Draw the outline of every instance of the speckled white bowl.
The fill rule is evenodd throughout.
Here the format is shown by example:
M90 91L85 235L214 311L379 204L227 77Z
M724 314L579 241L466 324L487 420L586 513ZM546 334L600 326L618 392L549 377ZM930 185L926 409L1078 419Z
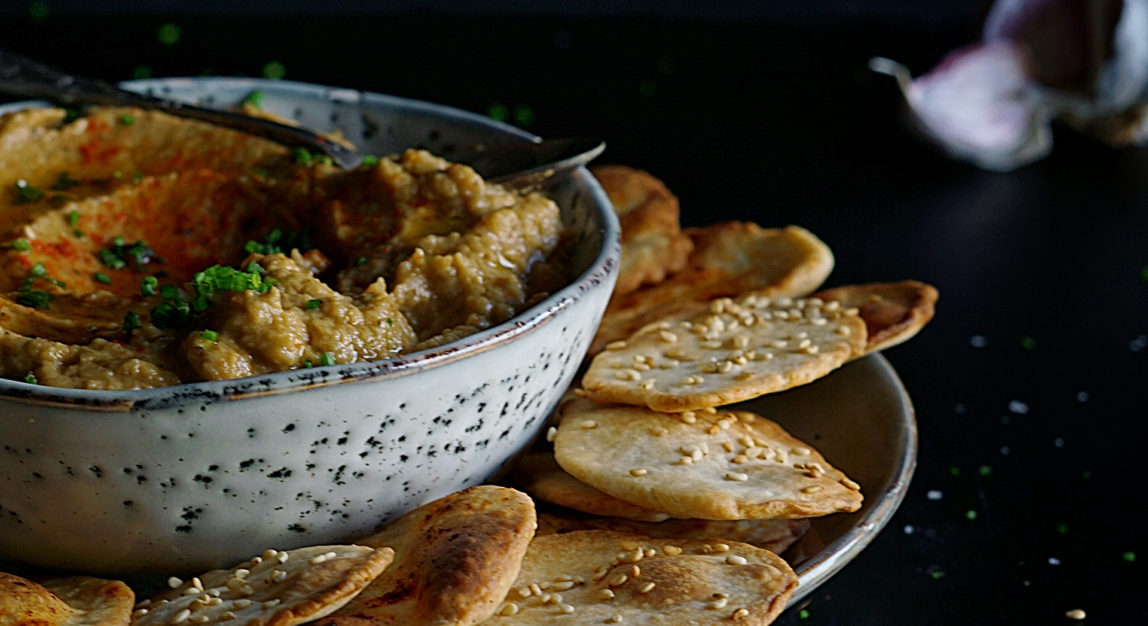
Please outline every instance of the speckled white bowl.
M135 392L95 392L50 388L0 379L0 558L49 567L108 573L192 571L230 565L270 547L280 549L348 540L420 504L489 479L531 441L574 376L613 289L619 252L617 221L606 195L584 168L552 184L549 189L578 238L574 263L579 276L572 284L508 322L441 348L385 361L326 367L227 381L189 384ZM457 148L530 139L532 135L478 115L407 99L280 81L200 78L132 82L132 87L209 105L234 105L255 88L265 92L264 107L320 129L339 128L366 151L383 154L418 145L449 157Z

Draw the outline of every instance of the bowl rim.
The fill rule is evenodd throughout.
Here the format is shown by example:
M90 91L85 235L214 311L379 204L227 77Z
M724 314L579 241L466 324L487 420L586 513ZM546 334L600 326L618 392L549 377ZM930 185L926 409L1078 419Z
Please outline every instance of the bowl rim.
M53 387L0 378L0 403L9 402L103 412L125 412L183 406L191 402L235 401L340 384L387 380L446 365L462 358L489 350L534 332L576 301L579 295L604 282L612 287L620 259L620 224L606 193L584 165L571 173L579 183L587 186L592 203L597 209L603 244L586 270L564 287L504 322L443 345L387 359L283 371L235 379L194 382L139 390L94 390ZM350 104L378 104L403 107L435 115L457 118L467 123L489 127L512 138L538 142L540 137L508 124L471 112L446 105L386 94L293 81L223 77L170 77L128 81L122 84L128 89L141 90L186 82L190 85L228 85L302 94ZM0 105L0 115L31 108L51 106L44 100L29 100Z

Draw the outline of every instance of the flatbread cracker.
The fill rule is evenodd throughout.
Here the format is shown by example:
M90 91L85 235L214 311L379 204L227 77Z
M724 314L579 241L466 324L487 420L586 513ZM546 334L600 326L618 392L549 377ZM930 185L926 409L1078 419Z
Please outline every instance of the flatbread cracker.
M729 520L725 521L690 519L672 519L658 523L651 523L612 517L601 517L553 507L538 512L538 535L558 534L581 530L608 530L631 533L650 537L736 541L781 554L808 531L810 524L808 519Z
M552 452L548 450L543 452L532 452L520 459L515 468L514 475L519 484L533 497L539 500L585 513L615 519L623 519L648 522L661 522L670 518L666 514L646 509L617 499L577 480L562 469L555 460Z
M261 555L228 570L213 570L186 581L170 580L171 588L138 605L132 626L184 624L188 626L223 623L269 626L290 626L307 622L326 616L348 602L391 564L395 551L355 545L315 546L286 551L267 550Z
M614 290L615 294L629 293L642 285L662 281L667 275L683 268L693 247L690 237L681 232L679 221L679 202L662 181L644 171L620 165L591 167L591 172L602 185L620 219L622 249L617 282Z
M479 623L494 613L518 574L522 559L535 530L536 520L533 502L525 494L509 488L486 485L460 491L415 509L361 542L366 545L392 547L396 554L395 563L353 601L319 625L324 626L363 624L385 625L390 624L462 625Z
M809 517L859 509L862 499L859 485L828 463L814 448L791 436L774 422L746 411L705 411L668 414L632 406L603 406L584 401L567 403L554 441L555 457L562 468L581 481L622 500L676 517L721 520ZM594 422L594 428L585 427L586 422Z
M526 556L519 576L497 615L485 623L495 625L568 623L589 624L613 623L658 625L705 624L769 624L781 612L799 581L785 561L771 552L736 542L712 542L684 539L664 539L600 530L589 530L535 537Z
M877 283L844 286L820 291L815 296L823 300L840 302L842 306L857 308L867 327L867 343L864 353L866 354L897 345L911 338L932 319L938 295L937 288L919 281L905 280L897 282Z
M735 301L723 297L710 302L708 311L677 322L660 322L647 326L624 341L615 342L594 357L581 383L589 398L602 403L622 403L643 406L659 411L675 412L725 405L798 386L824 376L864 350L867 327L854 310L815 299L767 298L751 295Z
M720 297L737 297L751 292L774 297L795 297L805 295L819 287L832 270L834 262L830 249L808 230L795 226L767 230L752 223L726 222L700 228L685 229L695 246L687 267L659 284L612 297L589 352L592 356L613 341L624 338L653 321L685 317L704 309L709 300Z
M123 582L82 576L56 579L40 584L8 573L0 573L0 624L7 626L125 626L130 623L134 597L132 590Z

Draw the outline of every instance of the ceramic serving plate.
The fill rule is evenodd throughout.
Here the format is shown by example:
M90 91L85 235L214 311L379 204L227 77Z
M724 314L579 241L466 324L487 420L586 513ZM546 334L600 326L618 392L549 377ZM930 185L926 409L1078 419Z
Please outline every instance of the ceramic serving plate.
M888 523L905 495L916 464L917 434L914 412L908 395L895 371L883 356L874 354L846 365L832 374L810 384L781 393L762 397L738 406L776 421L796 437L816 447L827 460L861 485L865 499L861 510L850 514L836 514L813 520L810 532L787 553L801 581L788 605L795 606L860 553Z

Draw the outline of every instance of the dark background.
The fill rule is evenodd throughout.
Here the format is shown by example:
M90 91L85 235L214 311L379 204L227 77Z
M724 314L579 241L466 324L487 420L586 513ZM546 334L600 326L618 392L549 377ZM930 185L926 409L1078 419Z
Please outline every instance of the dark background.
M1010 174L987 173L945 159L906 132L892 81L865 69L873 54L898 59L918 74L976 35L983 4L974 0L871 2L667 2L402 2L282 3L266 0L241 3L121 3L92 8L81 2L8 3L0 12L0 46L85 74L115 81L140 76L278 74L286 79L349 87L429 100L502 118L543 136L586 134L604 137L610 145L602 160L645 168L664 180L679 197L687 226L730 219L805 226L826 241L838 257L830 285L916 277L941 290L936 319L914 341L886 352L914 399L920 430L920 463L904 505L877 540L842 572L777 621L782 624L1068 624L1068 610L1083 609L1093 625L1148 622L1142 512L1145 393L1148 350L1148 149L1112 149L1057 128L1052 157Z

